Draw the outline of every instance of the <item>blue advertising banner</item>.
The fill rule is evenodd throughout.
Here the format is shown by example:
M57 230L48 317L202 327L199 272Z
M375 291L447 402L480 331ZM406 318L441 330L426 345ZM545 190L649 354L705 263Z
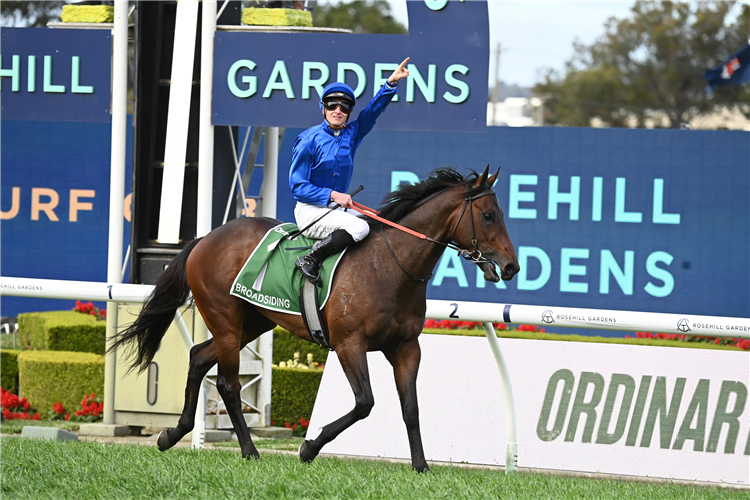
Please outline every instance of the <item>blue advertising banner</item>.
M44 28L4 28L0 32L0 92L2 120L13 120L110 122L110 102L111 34L109 30L50 29Z
M444 254L428 287L428 298L439 299L746 317L750 314L750 176L750 140L748 132L550 128L489 128L486 134L461 134L372 131L359 149L351 186L364 185L365 189L356 199L376 208L383 196L400 182L413 182L438 166L453 166L462 172L502 167L496 190L522 270L511 282L486 283L475 267L449 251ZM287 180L293 142L299 130L287 130L279 163L278 218L293 221L293 202Z
M0 252L2 263L2 276L106 282L107 274L111 127L108 123L11 121L3 119L0 131L0 146L2 153L0 220ZM0 314L12 317L24 312L71 309L74 304L74 300L55 300L2 296L0 300ZM129 116L125 193L131 190L131 121ZM124 200L126 212L123 257L130 241L130 196Z
M318 103L325 84L342 80L354 89L358 102L355 114L369 101L403 59L410 57L409 78L399 84L398 95L378 123L378 130L406 130L483 132L486 128L486 113L489 49L489 24L487 3L482 1L411 1L407 3L409 19L409 35L364 35L302 32L298 33L216 32L215 42L212 120L215 125L283 126L307 128L323 121Z

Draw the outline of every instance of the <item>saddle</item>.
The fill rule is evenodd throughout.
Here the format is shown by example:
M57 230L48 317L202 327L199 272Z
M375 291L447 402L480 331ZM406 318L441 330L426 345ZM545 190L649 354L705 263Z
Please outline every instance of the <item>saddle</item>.
M297 226L291 222L272 227L254 249L233 282L230 294L259 307L289 314L301 315L313 338L317 343L330 350L327 331L320 317L320 312L326 304L330 294L333 275L346 249L323 260L320 276L322 285L318 286L311 284L295 266L296 259L307 253L317 240L298 235L293 241L285 237L297 231Z

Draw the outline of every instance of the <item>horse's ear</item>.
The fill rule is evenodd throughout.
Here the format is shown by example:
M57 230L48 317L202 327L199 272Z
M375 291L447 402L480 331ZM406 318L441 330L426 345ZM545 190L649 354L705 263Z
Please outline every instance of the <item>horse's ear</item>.
M495 183L498 177L500 171L500 167L499 166L497 172L490 177L489 177L487 181L489 186L492 187ZM489 169L489 164L488 167Z
M474 185L473 184L473 189L476 189L483 185L487 180L489 173L489 164L486 169L482 175L478 177L478 178Z

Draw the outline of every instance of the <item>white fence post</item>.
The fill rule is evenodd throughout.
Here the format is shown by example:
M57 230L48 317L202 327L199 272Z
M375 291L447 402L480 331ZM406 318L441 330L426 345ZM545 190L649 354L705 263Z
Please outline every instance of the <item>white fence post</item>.
M507 367L501 352L495 329L492 323L488 322L484 322L483 327L499 369L504 391L504 395L506 407L507 432L505 468L506 474L517 471L518 450L514 401L511 382Z

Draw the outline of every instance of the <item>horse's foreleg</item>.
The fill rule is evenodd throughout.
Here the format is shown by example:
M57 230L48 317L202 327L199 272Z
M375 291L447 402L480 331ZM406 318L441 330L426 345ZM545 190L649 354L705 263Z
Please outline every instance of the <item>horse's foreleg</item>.
M217 362L217 350L212 338L204 342L192 347L190 353L190 359L183 411L176 428L163 431L156 437L159 450L164 451L172 447L194 428L195 416L201 382L209 370Z
M429 470L424 454L419 421L419 413L417 397L416 381L421 355L421 350L417 339L413 341L402 345L385 353L386 357L393 366L395 380L402 408L403 419L406 425L412 460L412 467L421 473Z
M306 440L301 446L299 450L300 459L304 462L310 462L317 456L324 445L335 439L338 435L356 422L365 418L369 415L374 405L374 399L371 388L367 363L366 352L359 350L359 345L356 350L341 348L337 351L337 355L355 396L355 406L353 410L342 417L324 427L318 437L314 440Z

